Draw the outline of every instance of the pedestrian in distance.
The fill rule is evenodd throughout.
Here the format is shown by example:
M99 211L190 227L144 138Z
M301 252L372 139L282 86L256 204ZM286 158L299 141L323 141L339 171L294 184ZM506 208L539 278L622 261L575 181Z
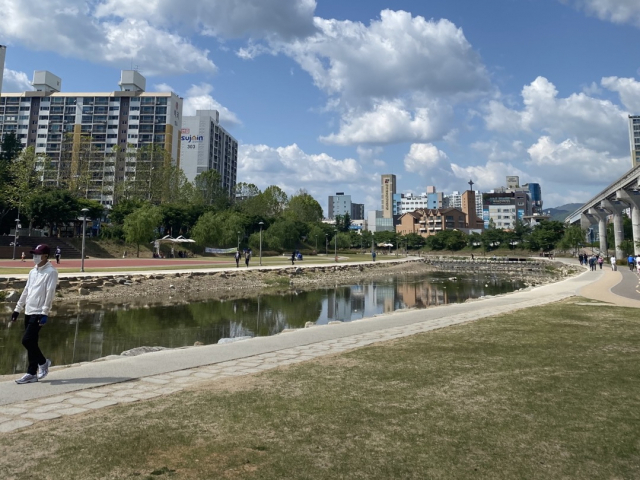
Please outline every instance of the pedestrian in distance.
M23 250L21 253L21 261L24 262L25 262L25 254Z
M30 272L24 289L11 316L11 322L15 322L24 307L25 312L24 325L25 329L21 344L26 348L28 356L28 372L15 382L19 384L24 384L37 382L47 376L52 361L45 357L38 346L40 329L47 323L58 280L58 271L49 263L50 249L47 244L41 244L29 252L33 255L34 267Z
M236 250L234 258L235 256L236 267L239 268L239 263L240 257L241 255L239 250Z
M60 264L61 250L59 246L56 246L55 256L56 262L56 264Z
M294 265L295 263L296 255L295 251L294 251L291 256L291 264Z
M247 268L248 268L251 255L249 251L248 250L245 254L245 264Z
M616 271L617 270L616 259L615 255L612 255L610 258L611 267L612 271Z
M598 256L597 262L600 269L601 271L604 260L602 256Z
M372 261L374 262L376 261L376 257L377 255L375 251L372 251Z
M633 255L629 255L628 259L628 265L630 270L633 271L635 266L635 259Z

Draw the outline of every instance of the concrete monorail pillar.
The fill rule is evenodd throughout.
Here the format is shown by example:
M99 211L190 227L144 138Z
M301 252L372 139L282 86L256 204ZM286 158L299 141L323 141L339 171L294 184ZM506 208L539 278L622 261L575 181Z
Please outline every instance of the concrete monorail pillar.
M599 233L600 253L606 253L608 249L607 246L606 229L607 231L607 217L610 213L605 210L600 208L590 208L588 214L592 215L598 219Z
M634 256L640 255L640 244L639 246L640 238L640 191L637 189L632 191L620 190L616 193L618 199L628 204L629 204L631 212L632 228L634 251Z
M603 207L612 212L613 216L614 234L614 242L616 259L624 258L624 253L622 249L622 242L624 241L623 222L622 215L627 206L621 202L616 200L610 200L606 199L601 202Z

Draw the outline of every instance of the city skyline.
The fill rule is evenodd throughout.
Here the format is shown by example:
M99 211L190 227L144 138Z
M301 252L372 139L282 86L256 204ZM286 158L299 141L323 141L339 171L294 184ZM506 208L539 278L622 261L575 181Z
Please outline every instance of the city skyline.
M319 201L326 212L328 196L343 190L368 210L378 207L380 175L396 174L399 192L422 193L428 184L443 192L464 191L469 178L483 192L501 186L506 175L516 175L543 186L546 207L586 200L631 167L628 114L640 114L639 54L628 48L640 35L640 7L618 0L545 0L538 2L461 2L373 1L358 5L330 0L255 0L216 2L185 1L180 7L171 1L77 0L2 0L4 21L0 22L0 44L7 44L3 93L29 90L33 70L48 70L64 79L62 92L110 91L120 69L138 69L147 79L149 91L174 91L184 98L184 115L195 115L196 110L219 110L221 125L239 141L237 181L257 184L262 189L274 183L291 195L303 187Z

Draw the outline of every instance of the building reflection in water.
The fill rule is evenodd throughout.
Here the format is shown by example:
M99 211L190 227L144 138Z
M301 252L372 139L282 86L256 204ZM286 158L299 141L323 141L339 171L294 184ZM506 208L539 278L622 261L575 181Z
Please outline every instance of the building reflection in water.
M41 337L41 348L58 365L88 361L110 355L118 355L122 352L140 346L159 346L174 348L193 345L196 341L205 344L217 343L220 338L246 336L267 336L279 333L286 328L303 328L308 321L323 325L330 321L346 322L406 308L423 308L455 302L463 302L469 298L506 293L522 287L520 282L488 276L475 276L448 278L444 275L432 274L427 277L409 276L390 277L384 280L359 283L354 285L303 292L297 291L232 300L214 300L178 305L131 308L116 306L108 309L99 305L83 305L72 312L65 312L63 307L52 316L56 319L47 325L47 333ZM20 342L20 329L0 329L0 374L20 372L26 368L26 353Z

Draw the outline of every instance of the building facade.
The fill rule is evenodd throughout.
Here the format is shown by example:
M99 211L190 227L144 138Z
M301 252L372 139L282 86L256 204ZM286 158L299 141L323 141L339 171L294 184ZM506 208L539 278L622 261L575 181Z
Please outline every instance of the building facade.
M384 217L384 213L380 210L376 210L367 212L367 229L372 233L384 231L394 231L394 222L393 218L388 218Z
M417 195L409 193L405 194L394 194L394 215L400 215L420 209L434 209L443 208L444 196L442 192L435 192L435 187L427 187L428 189L432 189L433 191Z
M630 115L629 118L630 151L631 153L631 167L634 168L640 165L640 115Z
M215 110L197 110L196 116L186 116L182 118L181 139L181 167L187 179L192 183L198 174L211 170L217 171L220 175L222 188L230 196L234 194L237 175L238 151L238 141L226 131L219 123L219 112Z
M0 93L2 92L3 78L4 69L6 52L6 46L2 45L0 45Z
M336 192L336 194L328 197L328 205L327 218L334 221L337 216L343 216L347 214L351 215L352 204L350 195L345 195L344 192Z
M462 194L458 191L453 191L452 193L444 196L442 208L455 208L462 209L462 196L464 192ZM476 215L481 218L483 210L482 209L482 192L478 191L474 191L475 197Z
M396 176L392 174L385 174L381 176L381 210L383 214L383 218L393 219L394 211L394 196L396 193Z
M426 237L434 235L443 230L460 230L467 229L467 217L463 211L455 208L443 208L439 209L422 209L407 213L401 216L396 227L396 232L403 235L414 233Z
M364 204L352 203L351 206L351 212L350 216L352 221L357 220L364 220L365 216L365 206Z
M53 185L86 177L82 190L86 198L97 200L107 207L113 205L117 184L141 176L143 168L150 183L153 166L141 164L136 152L143 147L159 147L169 154L174 164L180 165L180 141L179 134L182 122L182 98L171 92L150 93L145 91L146 79L136 71L121 71L120 91L71 93L61 92L61 79L48 71L35 71L33 83L34 91L0 94L0 138L11 131L16 134L23 147L34 147L36 154L47 158L40 165L45 183ZM88 160L82 158L86 152Z
M516 192L488 193L483 194L483 220L485 228L489 228L490 224L499 229L514 229L517 220L524 221L525 216L531 215L531 202L528 193L523 191Z

